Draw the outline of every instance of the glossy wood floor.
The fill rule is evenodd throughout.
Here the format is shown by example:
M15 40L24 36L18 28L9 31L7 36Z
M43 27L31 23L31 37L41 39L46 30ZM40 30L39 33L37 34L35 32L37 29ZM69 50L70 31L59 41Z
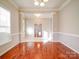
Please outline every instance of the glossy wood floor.
M58 42L49 42L45 43L39 42L29 42L25 43L21 43L19 44L15 47L3 55L2 54L1 59L79 59L79 55L75 52L70 49L62 44Z

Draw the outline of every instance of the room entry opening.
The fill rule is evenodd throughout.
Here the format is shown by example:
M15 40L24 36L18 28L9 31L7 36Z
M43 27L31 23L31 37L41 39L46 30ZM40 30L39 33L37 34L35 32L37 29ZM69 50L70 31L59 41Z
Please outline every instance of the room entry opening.
M40 17L33 16L35 15L30 13L26 15L28 16L26 18L26 16L23 18L21 24L22 22L21 27L22 25L21 30L21 31L23 34L21 36L22 40L21 38L22 41L28 41L26 40L30 41L33 40L31 41L35 41L39 40L37 41L46 41L53 40L53 16L51 16L53 14L49 13L48 13L43 14L42 12ZM47 17L46 14L49 15L50 15L50 17ZM44 17L43 18L43 16L44 16ZM24 40L23 39L24 37ZM37 40L36 40L36 39L37 39Z

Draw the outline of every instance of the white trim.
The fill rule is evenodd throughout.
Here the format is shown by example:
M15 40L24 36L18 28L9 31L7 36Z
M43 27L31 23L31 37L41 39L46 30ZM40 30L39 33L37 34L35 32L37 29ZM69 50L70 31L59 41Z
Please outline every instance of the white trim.
M36 40L26 40L28 39L21 41L21 43L24 42L43 42L45 41L40 39ZM51 40L52 41L46 41L49 42L57 42L59 41L55 41Z
M79 37L79 35L75 34L68 33L60 32L55 32L63 35L64 35L70 36Z
M42 9L33 9L29 8L31 9L27 8L20 8L20 10L19 8L20 12L24 12L31 13L44 13L48 12L49 13L54 11L58 11L58 9L48 9L50 8Z
M63 44L72 50L79 54L79 51L76 50L72 48L63 42L61 41L59 42Z
M4 51L5 52L0 53L0 57L1 56L6 53L14 47L20 43L17 43L17 44L10 47Z
M67 0L57 9L49 9L49 8L41 10L37 9L31 9L25 8L21 8L12 0L8 0L11 4L15 6L16 8L23 12L47 12L60 11L61 10L70 3L71 0ZM20 8L21 9L19 9L19 8Z
M54 32L54 33L62 35L70 36L75 37L79 37L79 35L75 34L68 33L60 32ZM72 48L60 40L57 41L60 42L66 46L74 51L79 54L79 51L76 50Z
M12 35L13 36L21 34L19 33L15 33L10 35Z
M48 9L44 9L38 10L40 9L34 9L22 8L19 9L21 13L22 12L34 12L32 13L37 12L44 12L42 13L47 12L51 12L56 11L60 11L72 1L70 0L66 0L59 8L55 9L51 9L47 8Z
M58 32L53 32L53 34L56 33L60 33Z
M13 41L9 39L9 40L6 41L6 43L5 42L1 42L0 45L1 46L10 42Z
M61 5L63 6L60 6L59 11L61 10L71 2L71 0L68 0Z
M19 9L18 5L14 2L12 1L14 0L7 0L17 9Z

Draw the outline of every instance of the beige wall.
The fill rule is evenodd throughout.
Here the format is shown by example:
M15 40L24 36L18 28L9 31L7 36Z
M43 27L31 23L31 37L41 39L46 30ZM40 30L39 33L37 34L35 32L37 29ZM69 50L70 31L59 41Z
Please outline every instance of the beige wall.
M53 14L53 32L58 32L59 30L59 12L58 11L54 13L56 14Z
M60 15L58 16L60 16L59 23L59 32L61 32L57 34L59 34L59 40L60 38L59 42L60 41L75 51L79 53L79 0L71 0L71 2L65 7L63 7L65 8L60 11Z
M2 7L10 11L11 13L11 32L12 40L11 38L12 41L5 44L1 46L0 47L0 55L4 54L6 52L17 44L18 44L19 40L19 14L17 9L7 0L0 0L0 7Z
M71 1L64 9L60 11L60 32L64 32L74 34L78 34L79 36L79 0L71 0Z

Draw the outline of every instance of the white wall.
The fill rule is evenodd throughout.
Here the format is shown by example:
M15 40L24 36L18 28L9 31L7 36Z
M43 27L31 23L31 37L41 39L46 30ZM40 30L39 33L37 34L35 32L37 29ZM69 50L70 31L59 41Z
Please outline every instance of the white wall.
M10 11L11 13L11 33L12 39L11 37L11 42L9 42L5 44L0 46L0 55L4 54L6 52L17 44L19 43L19 16L18 9L12 4L7 0L0 0L0 7L2 7Z
M65 7L63 7L65 8L61 10L60 13L59 27L59 30L60 34L59 32L60 37L60 41L68 46L74 50L78 52L79 52L79 0L71 0L71 2Z

